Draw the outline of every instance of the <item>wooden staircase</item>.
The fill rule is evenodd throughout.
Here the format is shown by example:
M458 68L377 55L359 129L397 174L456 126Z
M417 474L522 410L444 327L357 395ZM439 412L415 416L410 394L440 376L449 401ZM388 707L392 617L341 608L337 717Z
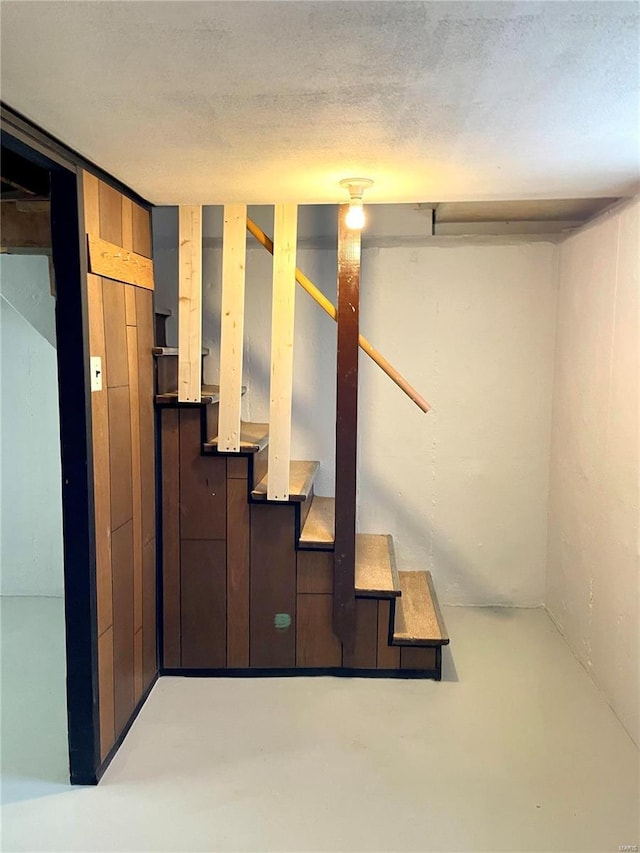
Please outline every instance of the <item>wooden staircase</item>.
M218 448L218 395L216 386L202 386L201 404L177 402L177 351L158 346L155 352L163 503L163 669L164 673L235 674L326 674L442 678L442 646L449 642L429 572L397 572L392 536L359 532L356 537L355 584L355 645L346 649L335 634L332 622L334 586L335 498L315 495L314 484L320 463L303 460L290 462L288 501L268 501L268 424L242 422L238 453L221 452Z

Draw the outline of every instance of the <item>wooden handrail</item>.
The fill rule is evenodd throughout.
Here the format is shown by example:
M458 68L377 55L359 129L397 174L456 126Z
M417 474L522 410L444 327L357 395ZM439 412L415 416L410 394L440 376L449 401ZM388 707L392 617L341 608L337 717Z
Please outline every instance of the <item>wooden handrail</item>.
M359 338L359 346L399 387L425 414L430 410L430 405L386 359L360 333ZM295 274L296 280L305 290L333 320L337 322L337 312L335 307L313 283L309 278L296 268ZM258 242L273 255L273 242L254 221L247 217L247 229Z

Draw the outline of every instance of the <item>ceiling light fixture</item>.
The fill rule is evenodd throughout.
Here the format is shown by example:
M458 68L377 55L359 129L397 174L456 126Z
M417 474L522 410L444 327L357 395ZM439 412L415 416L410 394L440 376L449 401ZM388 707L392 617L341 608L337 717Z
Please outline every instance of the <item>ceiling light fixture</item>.
M349 178L340 181L340 186L345 188L349 193L350 198L349 205L349 210L346 217L346 223L347 227L353 230L361 230L364 226L365 220L362 197L365 189L373 185L373 180L364 178Z

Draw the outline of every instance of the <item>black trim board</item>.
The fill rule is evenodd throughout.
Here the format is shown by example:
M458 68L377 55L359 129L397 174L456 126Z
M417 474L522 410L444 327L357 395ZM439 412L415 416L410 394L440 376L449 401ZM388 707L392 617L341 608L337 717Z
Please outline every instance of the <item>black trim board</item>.
M350 678L385 678L408 679L428 679L441 680L441 668L427 669L397 669L357 668L334 667L324 668L262 668L243 668L163 668L160 673L161 677L168 676L194 678L261 678L313 676L328 676ZM436 663L441 660L436 649Z

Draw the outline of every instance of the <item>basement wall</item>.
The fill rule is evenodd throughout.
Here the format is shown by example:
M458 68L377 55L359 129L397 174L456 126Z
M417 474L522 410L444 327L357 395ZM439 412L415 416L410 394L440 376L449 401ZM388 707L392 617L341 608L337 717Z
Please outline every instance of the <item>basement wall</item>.
M399 569L432 569L440 601L447 604L541 606L544 599L547 528L547 505L556 290L555 245L544 242L508 242L493 238L404 238L396 232L392 239L380 234L363 252L361 292L361 331L431 403L434 410L426 416L362 353L360 363L359 531L393 533ZM297 291L293 419L293 457L321 460L316 493L333 495L334 481L336 326L300 287ZM251 239L248 244L244 383L249 387L243 403L244 419L268 421L272 259ZM217 384L221 261L221 208L206 208L204 219L204 344L212 349L205 365L205 380ZM323 230L327 213L335 224L336 208L324 207L314 236L314 209L300 209L298 265L333 302L336 294L336 240ZM166 208L153 211L157 306L177 310L177 209ZM256 207L249 212L272 236L271 211ZM175 315L169 323L169 343L176 343Z
M48 258L44 256L2 254L0 258L1 295L0 299L1 369L0 381L2 446L1 469L1 594L9 596L42 596L63 597L62 499L56 343L55 338L55 301L50 292Z
M548 562L545 605L566 639L604 693L636 743L640 743L639 701L640 637L638 628L640 491L639 416L639 294L638 257L640 230L640 198L602 218L565 241L559 248L559 292L550 476Z

